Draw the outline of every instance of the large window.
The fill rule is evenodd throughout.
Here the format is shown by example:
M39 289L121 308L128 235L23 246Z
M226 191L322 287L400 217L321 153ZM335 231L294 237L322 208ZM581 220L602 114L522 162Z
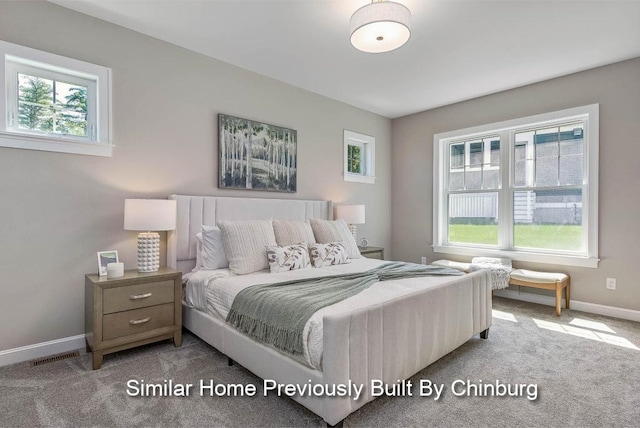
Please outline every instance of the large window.
M104 67L0 41L0 74L4 76L4 86L0 86L0 146L19 148L104 156L110 156L112 147L110 141L110 70Z
M489 255L536 262L597 267L598 104L435 135L434 170L434 250L438 252L468 255Z

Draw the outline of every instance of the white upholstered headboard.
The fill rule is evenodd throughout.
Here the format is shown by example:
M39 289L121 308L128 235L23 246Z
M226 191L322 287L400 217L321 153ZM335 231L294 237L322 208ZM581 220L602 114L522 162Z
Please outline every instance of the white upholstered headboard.
M167 249L167 266L177 269L185 273L191 271L195 265L196 255L196 235L201 229L201 225L216 225L217 221L228 220L248 220L269 218L295 220L306 220L312 218L333 219L332 201L281 199L269 199L176 195L170 195L169 199L177 201L177 224L175 230L168 232Z

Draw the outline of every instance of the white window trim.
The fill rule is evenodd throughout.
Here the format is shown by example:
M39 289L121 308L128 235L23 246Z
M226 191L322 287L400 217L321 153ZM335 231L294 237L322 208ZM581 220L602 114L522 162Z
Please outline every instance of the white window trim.
M488 256L509 258L513 260L551 264L597 268L599 260L598 255L598 172L599 150L599 103L564 110L447 132L434 135L433 235L433 252L469 256ZM509 134L518 128L526 126L538 127L557 122L560 120L585 120L584 138L585 142L584 168L587 191L583 193L583 207L588 207L583 213L583 240L586 244L585 253L580 255L575 253L547 250L538 251L527 249L504 249L508 242L512 242L512 202L499 204L499 218L508 220L499 222L499 248L476 245L453 244L447 243L448 217L446 195L447 149L449 143L464 139L484 136L492 133L500 135L502 144L510 142ZM508 151L501 148L501 165L509 165L502 169L502 182L498 198L511 198L511 185L514 175L513 166L511 161L513 148L510 143Z
M111 126L111 70L105 67L30 48L10 43L0 40L0 76L4 76L4 81L0 88L0 147L14 148L111 157L113 146L111 140L112 131ZM41 68L52 72L70 75L96 82L96 120L97 128L92 140L69 136L45 135L14 130L11 126L9 99L7 89L15 87L7 68L7 60L32 67Z
M346 130L344 130L344 135L343 140L344 144L343 163L343 171L344 181L375 184L375 137ZM356 174L348 172L348 145L355 145L363 147L363 174Z

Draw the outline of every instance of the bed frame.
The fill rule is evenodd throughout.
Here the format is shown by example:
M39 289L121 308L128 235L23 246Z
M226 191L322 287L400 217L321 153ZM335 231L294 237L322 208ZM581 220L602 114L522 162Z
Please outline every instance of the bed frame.
M463 344L477 334L486 339L491 322L491 286L487 272L479 271L453 280L445 284L416 292L365 308L323 317L323 371L318 371L297 362L278 351L253 340L221 321L199 310L184 307L183 326L227 356L263 379L271 379L283 384L345 384L352 383L365 386L359 400L347 397L296 396L292 398L324 419L329 426L338 425L350 414L374 398L369 387L372 380L380 380L388 384L394 384L411 376ZM244 220L266 218L305 220L311 218L332 219L332 201L323 201L213 197L172 195L168 198L177 201L177 226L175 231L169 232L167 248L168 266L188 273L195 265L196 249L195 234L199 232L202 224L213 225L222 220Z

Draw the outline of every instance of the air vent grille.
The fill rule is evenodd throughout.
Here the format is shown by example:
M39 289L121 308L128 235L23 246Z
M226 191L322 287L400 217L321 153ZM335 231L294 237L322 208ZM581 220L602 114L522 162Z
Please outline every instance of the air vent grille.
M81 356L80 355L79 351L75 351L52 356L46 357L41 359L33 360L30 363L31 367L34 367L49 363L63 360L73 358Z

